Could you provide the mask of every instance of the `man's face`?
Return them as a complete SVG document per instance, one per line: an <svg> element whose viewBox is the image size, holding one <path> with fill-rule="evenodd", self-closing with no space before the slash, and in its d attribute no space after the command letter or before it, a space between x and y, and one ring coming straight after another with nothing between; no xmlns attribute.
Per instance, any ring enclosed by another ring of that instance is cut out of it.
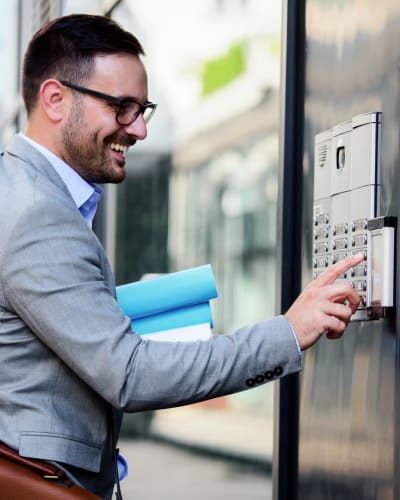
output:
<svg viewBox="0 0 400 500"><path fill-rule="evenodd" d="M124 178L126 173L125 166L125 158L128 148L138 140L143 140L147 134L147 129L142 114L130 125L119 125L116 121L116 109L106 102L91 96L82 94L71 89L72 95L70 111L62 131L63 153L63 159L83 177L87 182L104 183L120 183ZM85 86L94 90L117 97L131 97L143 104L147 99L147 76L143 65L139 58L128 54L97 56L94 74Z"/></svg>

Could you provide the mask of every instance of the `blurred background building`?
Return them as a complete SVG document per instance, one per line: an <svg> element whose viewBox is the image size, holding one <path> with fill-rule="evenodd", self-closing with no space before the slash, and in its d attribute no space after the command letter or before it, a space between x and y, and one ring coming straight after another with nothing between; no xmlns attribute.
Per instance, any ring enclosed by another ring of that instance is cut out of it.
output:
<svg viewBox="0 0 400 500"><path fill-rule="evenodd" d="M20 70L22 55L31 36L44 22L59 15L79 12L108 14L137 36L144 46L146 54L144 60L149 76L149 99L158 103L157 112L149 126L148 138L129 152L127 179L119 186L108 186L95 223L95 229L106 247L118 284L137 280L147 273L164 273L210 263L214 271L220 297L213 303L214 333L218 334L273 315L275 311L276 229L278 178L278 160L281 0L130 0L112 1L78 0L6 0L0 19L0 63L3 70L0 82L0 148L4 146L12 134L24 128L25 117L20 96ZM147 433L268 464L272 458L273 410L273 383L254 390L192 406L127 417L124 432L129 435Z"/></svg>

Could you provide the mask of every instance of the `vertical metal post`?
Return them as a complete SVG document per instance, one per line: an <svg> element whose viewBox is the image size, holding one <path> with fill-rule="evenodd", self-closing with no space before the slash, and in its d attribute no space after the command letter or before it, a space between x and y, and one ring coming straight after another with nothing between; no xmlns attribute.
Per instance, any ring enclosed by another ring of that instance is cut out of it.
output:
<svg viewBox="0 0 400 500"><path fill-rule="evenodd" d="M277 279L277 313L284 313L300 292L301 284L302 173L303 139L305 43L305 0L284 0L283 4L282 19L281 101L280 118L280 163L278 213L278 267L280 274ZM280 381L276 388L275 395L273 484L273 500L297 500L298 468L299 375L290 375Z"/></svg>

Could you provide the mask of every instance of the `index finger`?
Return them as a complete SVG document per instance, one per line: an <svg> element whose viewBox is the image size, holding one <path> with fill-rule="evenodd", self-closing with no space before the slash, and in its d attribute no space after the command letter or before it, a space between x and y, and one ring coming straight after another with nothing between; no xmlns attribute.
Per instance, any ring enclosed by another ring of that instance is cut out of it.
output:
<svg viewBox="0 0 400 500"><path fill-rule="evenodd" d="M341 304L345 304L352 309L353 314L358 307L360 303L360 297L359 295L350 284L348 281L342 280L331 285L329 285L330 289L330 300Z"/></svg>
<svg viewBox="0 0 400 500"><path fill-rule="evenodd" d="M350 255L350 256L330 266L322 273L316 278L315 283L321 286L329 285L336 281L339 276L358 264L363 261L365 257L364 253L361 252L354 255Z"/></svg>

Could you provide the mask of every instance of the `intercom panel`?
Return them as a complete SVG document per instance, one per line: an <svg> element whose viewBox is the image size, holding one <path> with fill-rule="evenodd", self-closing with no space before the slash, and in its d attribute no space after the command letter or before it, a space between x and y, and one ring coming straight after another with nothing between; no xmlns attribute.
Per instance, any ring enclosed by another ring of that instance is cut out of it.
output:
<svg viewBox="0 0 400 500"><path fill-rule="evenodd" d="M361 252L365 253L365 260L340 278L349 280L361 298L360 306L351 319L356 320L365 320L383 316L394 306L394 251L395 239L394 234L396 222L392 217L377 217L377 211L380 185L379 178L379 160L381 113L374 112L362 114L322 132L315 137L314 185L314 208L313 274L315 278L329 265L344 259L349 255Z"/></svg>

